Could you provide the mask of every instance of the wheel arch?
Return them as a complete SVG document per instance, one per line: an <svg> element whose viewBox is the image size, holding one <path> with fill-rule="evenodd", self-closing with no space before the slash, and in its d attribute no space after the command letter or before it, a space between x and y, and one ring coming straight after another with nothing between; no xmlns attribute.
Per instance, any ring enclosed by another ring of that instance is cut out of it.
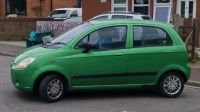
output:
<svg viewBox="0 0 200 112"><path fill-rule="evenodd" d="M45 72L39 75L36 79L33 86L33 92L36 93L38 92L39 87L40 83L42 80L43 79L47 76L51 74L54 74L59 76L63 78L61 79L63 79L65 83L67 88L66 89L70 88L69 87L69 80L66 76L65 78L65 74L64 76L63 74L56 71L48 71L46 72Z"/></svg>
<svg viewBox="0 0 200 112"><path fill-rule="evenodd" d="M157 82L157 84L160 82L161 78L165 76L167 74L171 72L175 72L179 73L182 78L183 78L185 83L186 83L188 79L186 75L187 74L182 71L183 70L175 69L170 69L172 70L168 70L162 73L158 79Z"/></svg>

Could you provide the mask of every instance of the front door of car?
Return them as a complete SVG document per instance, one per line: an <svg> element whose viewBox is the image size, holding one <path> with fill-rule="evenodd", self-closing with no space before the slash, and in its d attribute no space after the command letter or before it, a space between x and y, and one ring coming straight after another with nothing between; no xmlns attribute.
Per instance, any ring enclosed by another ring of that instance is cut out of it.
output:
<svg viewBox="0 0 200 112"><path fill-rule="evenodd" d="M92 86L114 85L123 83L124 80L122 78L124 73L128 72L127 71L127 59L128 49L126 49L127 29L129 28L125 25L121 26L112 26L101 28L90 33L86 36L76 43L75 47L71 52L71 70L72 86L89 86L94 85ZM87 48L87 51L84 52L82 51Z"/></svg>
<svg viewBox="0 0 200 112"><path fill-rule="evenodd" d="M177 47L173 45L173 38L170 38L169 34L164 30L160 28L151 26L133 26L133 39L132 37L133 48L130 49L129 61L128 62L128 72L133 75L132 76L130 80L131 81L135 84L154 84L156 81L157 76L158 78L158 74L163 68L173 64L177 59L177 57L174 51L178 48Z"/></svg>

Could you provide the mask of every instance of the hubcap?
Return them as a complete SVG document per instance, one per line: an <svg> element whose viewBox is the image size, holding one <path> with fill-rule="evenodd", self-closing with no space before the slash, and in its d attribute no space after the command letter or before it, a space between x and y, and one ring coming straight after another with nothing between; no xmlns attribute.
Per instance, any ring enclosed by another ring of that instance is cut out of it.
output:
<svg viewBox="0 0 200 112"><path fill-rule="evenodd" d="M47 88L47 93L48 97L52 99L56 99L60 97L63 91L63 83L58 79L54 79L50 81Z"/></svg>
<svg viewBox="0 0 200 112"><path fill-rule="evenodd" d="M176 94L180 91L182 86L180 78L174 75L169 75L171 76L166 77L164 81L163 88L164 86L164 90L167 94L172 95Z"/></svg>

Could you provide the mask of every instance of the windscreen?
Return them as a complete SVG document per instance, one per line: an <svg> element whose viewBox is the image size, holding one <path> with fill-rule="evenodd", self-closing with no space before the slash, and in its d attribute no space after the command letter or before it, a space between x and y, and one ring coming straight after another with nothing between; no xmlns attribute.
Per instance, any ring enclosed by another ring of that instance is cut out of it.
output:
<svg viewBox="0 0 200 112"><path fill-rule="evenodd" d="M55 10L51 13L51 17L58 18L64 18L68 17L68 16L70 12L69 10Z"/></svg>

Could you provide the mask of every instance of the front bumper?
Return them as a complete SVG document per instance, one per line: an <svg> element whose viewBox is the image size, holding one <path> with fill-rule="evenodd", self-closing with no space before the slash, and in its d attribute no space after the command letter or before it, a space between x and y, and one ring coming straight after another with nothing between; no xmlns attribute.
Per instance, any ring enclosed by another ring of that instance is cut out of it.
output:
<svg viewBox="0 0 200 112"><path fill-rule="evenodd" d="M11 77L13 85L18 89L29 92L32 92L33 90L33 85L34 81L31 80L31 78L33 74L33 70L29 68L23 69L18 69L14 67L16 66L11 66Z"/></svg>

